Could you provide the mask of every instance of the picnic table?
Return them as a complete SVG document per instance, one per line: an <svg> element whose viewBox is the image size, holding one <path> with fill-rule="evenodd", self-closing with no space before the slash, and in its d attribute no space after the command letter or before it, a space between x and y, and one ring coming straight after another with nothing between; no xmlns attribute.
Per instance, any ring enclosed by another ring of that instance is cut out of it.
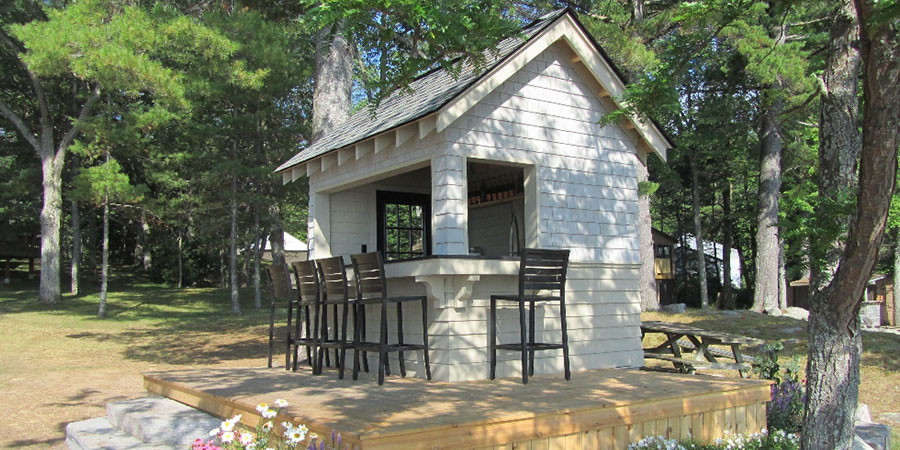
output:
<svg viewBox="0 0 900 450"><path fill-rule="evenodd" d="M672 362L676 369L684 373L694 373L696 368L706 368L732 370L738 370L742 378L750 371L752 359L743 355L741 350L741 346L760 346L766 344L763 340L720 332L706 330L684 324L655 321L642 322L641 329L642 340L647 334L664 334L666 338L665 342L656 347L644 348L644 357L650 359L658 359ZM713 346L725 346L730 347L730 351L710 347ZM727 358L735 362L729 362L719 361L719 358ZM685 351L694 353L693 357L685 356Z"/></svg>

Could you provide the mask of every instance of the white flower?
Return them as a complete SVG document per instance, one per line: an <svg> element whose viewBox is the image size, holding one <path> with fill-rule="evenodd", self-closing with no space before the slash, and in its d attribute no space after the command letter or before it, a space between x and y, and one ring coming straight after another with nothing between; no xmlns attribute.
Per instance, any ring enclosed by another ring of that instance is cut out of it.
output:
<svg viewBox="0 0 900 450"><path fill-rule="evenodd" d="M262 431L267 432L271 431L274 425L273 426L273 422L269 421L265 423L264 423L262 427Z"/></svg>
<svg viewBox="0 0 900 450"><path fill-rule="evenodd" d="M209 436L212 437L217 436L221 431L219 427L215 428L209 432Z"/></svg>
<svg viewBox="0 0 900 450"><path fill-rule="evenodd" d="M277 415L276 411L269 409L262 411L261 410L261 414L264 418L269 419L273 418Z"/></svg>
<svg viewBox="0 0 900 450"><path fill-rule="evenodd" d="M261 403L257 405L256 410L261 413L269 409L269 406L265 403Z"/></svg>
<svg viewBox="0 0 900 450"><path fill-rule="evenodd" d="M226 431L222 433L221 438L221 439L223 443L229 443L233 441L235 437L235 435L233 431Z"/></svg>
<svg viewBox="0 0 900 450"><path fill-rule="evenodd" d="M296 428L301 431L304 435L308 433L308 428L304 425L300 425Z"/></svg>
<svg viewBox="0 0 900 450"><path fill-rule="evenodd" d="M241 432L239 436L239 441L242 445L246 446L252 442L253 440L253 435L247 432Z"/></svg>
<svg viewBox="0 0 900 450"><path fill-rule="evenodd" d="M274 401L274 403L276 407L281 408L288 406L288 402L284 399L279 398Z"/></svg>
<svg viewBox="0 0 900 450"><path fill-rule="evenodd" d="M252 442L250 443L245 445L245 450L255 450L256 448L256 443L252 443Z"/></svg>
<svg viewBox="0 0 900 450"><path fill-rule="evenodd" d="M233 416L231 420L235 423L241 422L240 421L242 417L242 414L238 414L234 416Z"/></svg>
<svg viewBox="0 0 900 450"><path fill-rule="evenodd" d="M290 441L293 444L299 443L301 441L305 438L305 434L300 432L300 430L296 429L292 430L288 436L286 436Z"/></svg>
<svg viewBox="0 0 900 450"><path fill-rule="evenodd" d="M235 421L232 420L234 419L230 419L223 421L220 426L222 432L229 432L233 430L235 425Z"/></svg>

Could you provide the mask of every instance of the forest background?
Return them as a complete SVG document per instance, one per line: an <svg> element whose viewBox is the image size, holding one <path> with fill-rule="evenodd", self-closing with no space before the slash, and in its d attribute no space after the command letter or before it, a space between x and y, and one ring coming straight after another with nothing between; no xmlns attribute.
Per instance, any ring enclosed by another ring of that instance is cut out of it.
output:
<svg viewBox="0 0 900 450"><path fill-rule="evenodd" d="M889 273L899 251L896 213L887 218L888 238L881 240L896 174L896 137L897 113L898 2L713 0L698 2L627 0L602 2L450 0L442 2L337 0L324 2L87 0L75 2L12 0L0 5L0 244L41 247L41 302L61 302L62 276L74 294L86 283L101 287L99 315L103 316L109 270L134 273L177 286L231 286L231 313L239 313L239 286L259 286L260 242L271 234L277 259L283 230L306 240L306 194L304 181L284 185L272 169L298 151L344 114L375 104L423 72L439 65L453 70L453 57L479 62L494 44L544 13L563 7L572 8L632 84L618 114L648 115L661 124L676 145L665 163L652 158L639 191L655 227L683 242L711 240L738 250L743 280L738 290L718 274L730 272L728 257L717 267L697 252L695 261L682 256L677 293L688 304L775 312L783 307L786 282L807 275L812 278L813 300L829 323L812 321L811 334L827 336L852 358L859 344L850 315L860 295L848 296L875 269ZM316 98L335 79L344 95ZM846 284L838 266L859 257ZM648 248L649 233L641 232L642 248Z"/></svg>

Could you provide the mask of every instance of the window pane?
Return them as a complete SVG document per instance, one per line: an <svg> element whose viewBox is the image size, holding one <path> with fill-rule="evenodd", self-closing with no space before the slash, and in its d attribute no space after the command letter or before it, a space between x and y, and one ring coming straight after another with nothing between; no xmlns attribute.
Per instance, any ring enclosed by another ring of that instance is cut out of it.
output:
<svg viewBox="0 0 900 450"><path fill-rule="evenodd" d="M423 228L423 210L422 206L414 205L412 208L412 226L418 228Z"/></svg>
<svg viewBox="0 0 900 450"><path fill-rule="evenodd" d="M408 213L409 215L409 205L397 205L398 209L398 227L409 227Z"/></svg>
<svg viewBox="0 0 900 450"><path fill-rule="evenodd" d="M398 250L402 252L407 252L410 250L408 230L399 230L398 235Z"/></svg>
<svg viewBox="0 0 900 450"><path fill-rule="evenodd" d="M412 238L411 247L412 251L418 254L424 254L424 247L423 230L413 230L412 233Z"/></svg>
<svg viewBox="0 0 900 450"><path fill-rule="evenodd" d="M401 205L393 204L386 204L386 219L388 227L397 227L397 223L398 207Z"/></svg>
<svg viewBox="0 0 900 450"><path fill-rule="evenodd" d="M388 229L387 232L387 245L386 247L388 252L394 252L399 250L398 239L398 229Z"/></svg>

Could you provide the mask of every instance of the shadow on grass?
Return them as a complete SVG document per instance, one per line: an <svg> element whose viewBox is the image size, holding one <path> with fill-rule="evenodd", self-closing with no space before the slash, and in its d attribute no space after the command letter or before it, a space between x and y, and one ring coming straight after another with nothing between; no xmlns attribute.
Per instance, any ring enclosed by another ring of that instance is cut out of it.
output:
<svg viewBox="0 0 900 450"><path fill-rule="evenodd" d="M787 360L794 356L805 358L807 353L808 338L807 333L807 322L783 316L777 317L743 311L727 314L723 312L706 312L691 309L683 315L691 316L691 325L700 328L725 332L763 339L770 342L781 340L786 348L780 355ZM863 335L863 354L861 363L867 366L880 368L887 371L900 372L900 360L896 355L896 349L900 347L900 335L885 333L865 331Z"/></svg>
<svg viewBox="0 0 900 450"><path fill-rule="evenodd" d="M122 355L125 359L163 364L211 364L224 361L265 357L267 350L268 322L268 297L263 293L263 308L253 308L253 289L242 289L240 293L242 315L231 315L230 292L224 289L210 288L179 289L147 282L138 278L125 276L116 279L110 285L106 318L96 318L100 295L93 291L76 296L64 295L62 302L53 306L37 302L37 290L33 283L20 282L0 287L0 315L31 314L61 317L68 329L85 330L67 334L66 338L97 342L117 342L125 345ZM278 311L279 335L284 334L282 321L286 313L284 309Z"/></svg>
<svg viewBox="0 0 900 450"><path fill-rule="evenodd" d="M58 423L55 428L56 431L55 436L62 436L60 437L41 439L27 439L15 440L8 443L10 448L29 447L38 447L47 448L56 447L63 444L65 440L65 433L66 423Z"/></svg>

